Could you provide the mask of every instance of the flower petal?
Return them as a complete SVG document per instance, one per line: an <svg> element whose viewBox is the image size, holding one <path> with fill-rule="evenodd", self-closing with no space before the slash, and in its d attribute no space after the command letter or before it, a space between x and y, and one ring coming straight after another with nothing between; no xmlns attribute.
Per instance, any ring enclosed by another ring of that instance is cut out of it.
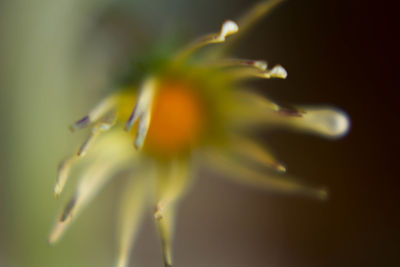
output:
<svg viewBox="0 0 400 267"><path fill-rule="evenodd" d="M234 107L231 111L232 124L243 128L254 127L264 125L270 129L279 128L286 128L314 134L329 138L339 138L347 134L350 128L350 120L348 115L343 111L337 108L327 106L301 107L292 110L281 108L264 97L255 94L242 92L236 96L241 99L240 105Z"/></svg>
<svg viewBox="0 0 400 267"><path fill-rule="evenodd" d="M67 204L58 219L49 237L49 243L52 244L59 240L59 239L71 223L71 222L75 220L79 214L90 202L93 198L112 177L116 172L121 170L129 163L131 168L135 161L132 159L134 154L126 151L126 137L122 139L120 134L107 134L99 141L91 152L90 156L87 160L89 163L83 174L76 191L74 195Z"/></svg>
<svg viewBox="0 0 400 267"><path fill-rule="evenodd" d="M210 34L202 37L190 44L176 55L175 61L180 63L185 60L196 52L200 49L208 45L213 44L222 43L226 41L226 37L235 34L239 31L239 27L235 22L231 20L226 20L222 25L220 32L216 34Z"/></svg>
<svg viewBox="0 0 400 267"><path fill-rule="evenodd" d="M243 162L234 159L232 156L225 152L221 152L211 151L213 152L207 155L207 164L215 169L224 173L224 177L228 177L233 180L240 183L258 188L264 189L269 191L286 193L296 195L303 195L315 198L321 200L325 200L327 197L327 191L323 188L315 188L303 185L291 177L274 174L264 174L259 171L244 165Z"/></svg>
<svg viewBox="0 0 400 267"><path fill-rule="evenodd" d="M156 189L157 207L154 215L161 240L164 260L165 266L172 266L172 261L171 244L173 236L176 206L179 199L183 197L188 190L193 181L192 177L189 177L189 167L186 161L176 160L166 165L159 166L159 176L157 180Z"/></svg>
<svg viewBox="0 0 400 267"><path fill-rule="evenodd" d="M149 177L148 171L140 171L140 169L134 173L134 177L129 177L121 198L121 203L119 206L119 211L118 240L119 245L118 256L115 266L118 267L124 267L128 266L131 250L136 237L137 232L144 214L147 201L148 185Z"/></svg>
<svg viewBox="0 0 400 267"><path fill-rule="evenodd" d="M137 135L135 142L135 146L138 150L143 146L147 133L150 124L152 108L153 102L157 87L157 83L156 79L151 77L151 78L146 79L142 87L141 88L139 96L136 104L129 119L126 124L126 130L130 131L132 127L133 127L137 120L139 120L139 127Z"/></svg>
<svg viewBox="0 0 400 267"><path fill-rule="evenodd" d="M171 206L163 210L162 217L156 218L156 223L159 236L161 241L162 251L164 262L165 267L172 267L172 243L175 227L176 207Z"/></svg>
<svg viewBox="0 0 400 267"><path fill-rule="evenodd" d="M268 79L275 78L282 79L286 79L288 74L286 70L280 65L276 65L271 69L260 70L259 68L255 68L237 69L230 71L229 73L235 81L236 80L245 80L257 78Z"/></svg>
<svg viewBox="0 0 400 267"><path fill-rule="evenodd" d="M286 167L276 159L274 155L263 145L255 143L251 139L242 137L234 137L231 143L230 150L233 156L239 155L238 160L249 160L260 164L268 167L276 171L281 172L286 172Z"/></svg>
<svg viewBox="0 0 400 267"><path fill-rule="evenodd" d="M87 115L70 126L70 130L73 131L84 128L93 123L96 122L104 116L111 111L115 109L116 110L118 106L119 95L118 94L114 94L109 96L104 99L90 111Z"/></svg>
<svg viewBox="0 0 400 267"><path fill-rule="evenodd" d="M105 120L101 122L97 123L97 125L93 127L91 133L80 147L76 155L70 156L72 157L67 158L60 163L57 171L57 175L56 184L54 190L54 195L55 199L58 199L60 194L61 194L68 179L71 168L76 160L81 157L85 156L88 150L93 143L95 143L95 140L99 135L102 132L108 131L116 122L116 113L112 113L110 117L108 117L108 121Z"/></svg>
<svg viewBox="0 0 400 267"><path fill-rule="evenodd" d="M106 121L102 121L98 123L92 128L91 133L87 138L83 144L81 146L78 151L77 156L81 157L85 155L87 151L94 142L97 137L103 132L110 130L112 127L116 122L116 118L117 114L113 113L108 119L110 120Z"/></svg>
<svg viewBox="0 0 400 267"><path fill-rule="evenodd" d="M302 117L292 117L290 122L296 129L312 133L315 133L326 137L333 138L339 138L347 134L350 128L350 119L348 115L343 111L339 109L335 108L327 107L311 107L302 109L302 110L306 111Z"/></svg>
<svg viewBox="0 0 400 267"><path fill-rule="evenodd" d="M73 163L76 158L75 154L74 156L71 157L64 160L58 165L56 184L54 190L54 195L55 199L58 199L60 194L61 194L68 179L71 168Z"/></svg>
<svg viewBox="0 0 400 267"><path fill-rule="evenodd" d="M210 68L238 68L242 69L251 68L255 68L260 71L264 71L267 70L267 66L268 66L267 62L262 60L241 59L233 58L229 58L227 59L218 59L213 61L203 62L201 66L205 65L203 66Z"/></svg>

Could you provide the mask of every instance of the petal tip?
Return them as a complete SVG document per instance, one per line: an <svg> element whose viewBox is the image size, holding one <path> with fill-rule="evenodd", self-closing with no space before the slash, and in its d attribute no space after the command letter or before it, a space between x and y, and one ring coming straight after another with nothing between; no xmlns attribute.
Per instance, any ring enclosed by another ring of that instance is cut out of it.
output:
<svg viewBox="0 0 400 267"><path fill-rule="evenodd" d="M239 31L239 27L237 23L231 20L228 20L223 23L221 31L221 37L223 37L223 39L227 36L237 33Z"/></svg>

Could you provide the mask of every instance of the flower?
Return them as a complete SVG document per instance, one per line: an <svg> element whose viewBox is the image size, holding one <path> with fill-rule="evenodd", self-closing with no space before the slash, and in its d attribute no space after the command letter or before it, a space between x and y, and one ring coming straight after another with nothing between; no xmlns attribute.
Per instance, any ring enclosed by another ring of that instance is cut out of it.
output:
<svg viewBox="0 0 400 267"><path fill-rule="evenodd" d="M204 164L226 173L237 181L250 185L291 194L303 194L323 200L328 196L324 188L308 187L285 175L286 169L266 148L252 140L250 130L258 126L277 127L286 127L331 138L342 137L349 129L349 120L346 114L338 109L327 107L314 107L291 109L281 107L270 100L249 90L246 80L257 78L269 79L273 78L286 79L287 71L280 64L269 69L265 61L230 58L226 57L227 48L239 38L241 33L270 11L281 0L274 0L259 3L240 19L238 24L230 20L224 22L219 33L204 36L175 53L170 55L169 59L143 77L141 83L130 86L108 96L84 117L71 126L72 131L88 127L92 132L75 155L62 162L59 167L55 191L56 199L62 192L71 168L78 164L82 176L75 193L60 215L50 235L49 242L55 244L71 223L107 182L118 174L128 176L121 197L119 235L119 254L116 260L116 266L127 266L130 251L144 210L150 203L155 209L154 216L162 244L165 266L172 266L171 241L173 237L174 221L179 201L193 184L195 169ZM225 46L216 46L226 42Z"/></svg>

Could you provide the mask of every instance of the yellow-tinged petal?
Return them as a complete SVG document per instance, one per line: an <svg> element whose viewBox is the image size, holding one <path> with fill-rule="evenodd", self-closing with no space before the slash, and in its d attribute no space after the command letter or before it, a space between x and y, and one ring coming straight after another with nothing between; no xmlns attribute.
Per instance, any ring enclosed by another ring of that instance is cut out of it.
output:
<svg viewBox="0 0 400 267"><path fill-rule="evenodd" d="M118 109L119 98L120 94L114 94L105 98L90 111L87 115L70 126L70 130L73 131L84 128L93 123L96 122L106 115L110 112L115 111Z"/></svg>
<svg viewBox="0 0 400 267"><path fill-rule="evenodd" d="M269 99L251 91L250 90L244 90L238 91L234 93L235 98L237 99L239 104L236 106L238 107L237 112L239 113L243 112L249 116L253 115L257 116L259 112L270 113L276 112L280 110L280 106ZM256 115L253 111L257 111ZM237 115L236 113L233 115Z"/></svg>
<svg viewBox="0 0 400 267"><path fill-rule="evenodd" d="M58 199L60 194L61 194L67 181L69 177L69 175L73 162L76 158L76 156L75 155L71 157L64 160L60 163L58 168L57 175L56 184L54 190L54 195L55 199Z"/></svg>
<svg viewBox="0 0 400 267"><path fill-rule="evenodd" d="M117 172L124 168L128 163L135 164L135 162L129 162L133 159L133 154L128 152L125 148L126 144L129 139L124 135L112 133L104 136L98 143L91 153L92 159L88 158L89 165L84 172L74 195L67 204L58 219L52 231L48 240L50 244L57 242L68 227L77 217L84 207L86 207L95 196L101 189L113 176ZM109 146L110 142L112 142L113 146Z"/></svg>
<svg viewBox="0 0 400 267"><path fill-rule="evenodd" d="M277 113L265 116L265 121L270 128L279 127L287 129L291 129L313 134L328 138L339 138L347 134L350 128L350 120L348 115L343 111L337 108L327 107L309 107L305 108L299 108L300 112L295 114L288 114L284 111L283 114Z"/></svg>
<svg viewBox="0 0 400 267"><path fill-rule="evenodd" d="M177 206L178 200L183 197L188 190L193 181L189 169L188 163L186 161L176 160L159 167L159 176L156 182L156 211L154 216L161 241L164 261L165 266L172 266L172 253L171 249L174 230L175 214Z"/></svg>
<svg viewBox="0 0 400 267"><path fill-rule="evenodd" d="M191 172L189 164L186 160L177 160L179 159L166 163L161 163L158 167L158 172L159 174L156 183L156 208L155 217L160 219L163 215L163 211L168 207L176 205L177 201L183 197L190 187L193 182L193 178Z"/></svg>
<svg viewBox="0 0 400 267"><path fill-rule="evenodd" d="M282 79L286 79L288 74L286 70L280 65L276 65L271 69L260 70L260 68L256 67L257 68L237 69L233 70L228 73L232 76L233 81L234 80L238 80L236 81L244 80L248 80L256 78L269 79L275 78Z"/></svg>
<svg viewBox="0 0 400 267"><path fill-rule="evenodd" d="M326 137L333 138L339 138L347 134L350 128L350 119L348 115L343 111L337 108L327 107L305 107L300 110L304 110L304 114L300 117L291 117L290 119L292 124L295 128L306 132L315 133Z"/></svg>
<svg viewBox="0 0 400 267"><path fill-rule="evenodd" d="M244 160L249 160L255 162L273 169L279 172L286 172L286 168L283 164L279 162L271 152L270 149L266 148L265 145L258 144L250 139L248 138L235 136L232 140L229 148L226 148L232 151L232 156L239 155L238 159Z"/></svg>
<svg viewBox="0 0 400 267"><path fill-rule="evenodd" d="M129 260L132 247L135 241L137 232L144 214L145 208L148 201L149 181L151 178L151 170L140 168L134 172L133 177L130 177L122 193L121 202L119 206L118 237L118 244L119 246L117 259L114 267L127 267Z"/></svg>
<svg viewBox="0 0 400 267"><path fill-rule="evenodd" d="M58 241L67 228L71 223L79 214L83 208L87 205L111 176L112 174L111 172L112 168L109 163L105 162L100 162L102 163L95 164L88 169L87 169L75 194L70 200L65 207L57 221L50 235L49 239L49 243L53 244Z"/></svg>
<svg viewBox="0 0 400 267"><path fill-rule="evenodd" d="M292 110L281 108L263 96L247 92L242 92L236 95L242 101L230 110L232 116L230 116L232 125L246 128L251 127L255 127L266 126L268 129L281 128L296 130L329 138L339 138L347 134L351 125L349 116L343 111L337 108L320 106L310 107L301 107Z"/></svg>
<svg viewBox="0 0 400 267"><path fill-rule="evenodd" d="M236 160L230 155L224 151L219 152L213 151L213 153L208 154L206 158L207 164L216 170L220 171L224 174L223 177L226 177L242 184L270 191L296 195L303 195L315 198L321 200L325 200L328 195L326 189L322 187L320 188L314 188L302 184L290 177L270 173L266 174L244 165L243 162Z"/></svg>
<svg viewBox="0 0 400 267"><path fill-rule="evenodd" d="M162 251L164 263L165 267L172 267L173 258L172 251L172 245L175 227L176 211L176 207L172 206L165 209L161 218L156 218L156 223L158 232L161 242Z"/></svg>
<svg viewBox="0 0 400 267"><path fill-rule="evenodd" d="M87 152L88 150L102 132L105 132L111 129L112 126L116 123L117 113L118 112L113 112L109 117L104 119L96 124L91 130L90 134L85 141L81 146L78 151L77 155L80 157L84 156Z"/></svg>
<svg viewBox="0 0 400 267"><path fill-rule="evenodd" d="M266 61L261 60L241 59L234 58L230 58L228 59L220 59L208 62L203 62L203 63L205 67L216 68L231 68L244 69L249 68L253 69L254 68L260 71L266 71L268 65Z"/></svg>

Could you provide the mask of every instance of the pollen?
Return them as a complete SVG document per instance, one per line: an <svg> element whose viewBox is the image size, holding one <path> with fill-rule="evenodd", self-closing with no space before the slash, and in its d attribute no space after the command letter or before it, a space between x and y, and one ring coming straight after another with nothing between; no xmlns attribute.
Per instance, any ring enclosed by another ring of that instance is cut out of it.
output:
<svg viewBox="0 0 400 267"><path fill-rule="evenodd" d="M198 143L203 135L206 118L205 104L203 98L198 89L189 82L177 81L162 81L159 85L153 104L152 117L145 144L145 150L163 156L169 156L182 153L187 151Z"/></svg>

